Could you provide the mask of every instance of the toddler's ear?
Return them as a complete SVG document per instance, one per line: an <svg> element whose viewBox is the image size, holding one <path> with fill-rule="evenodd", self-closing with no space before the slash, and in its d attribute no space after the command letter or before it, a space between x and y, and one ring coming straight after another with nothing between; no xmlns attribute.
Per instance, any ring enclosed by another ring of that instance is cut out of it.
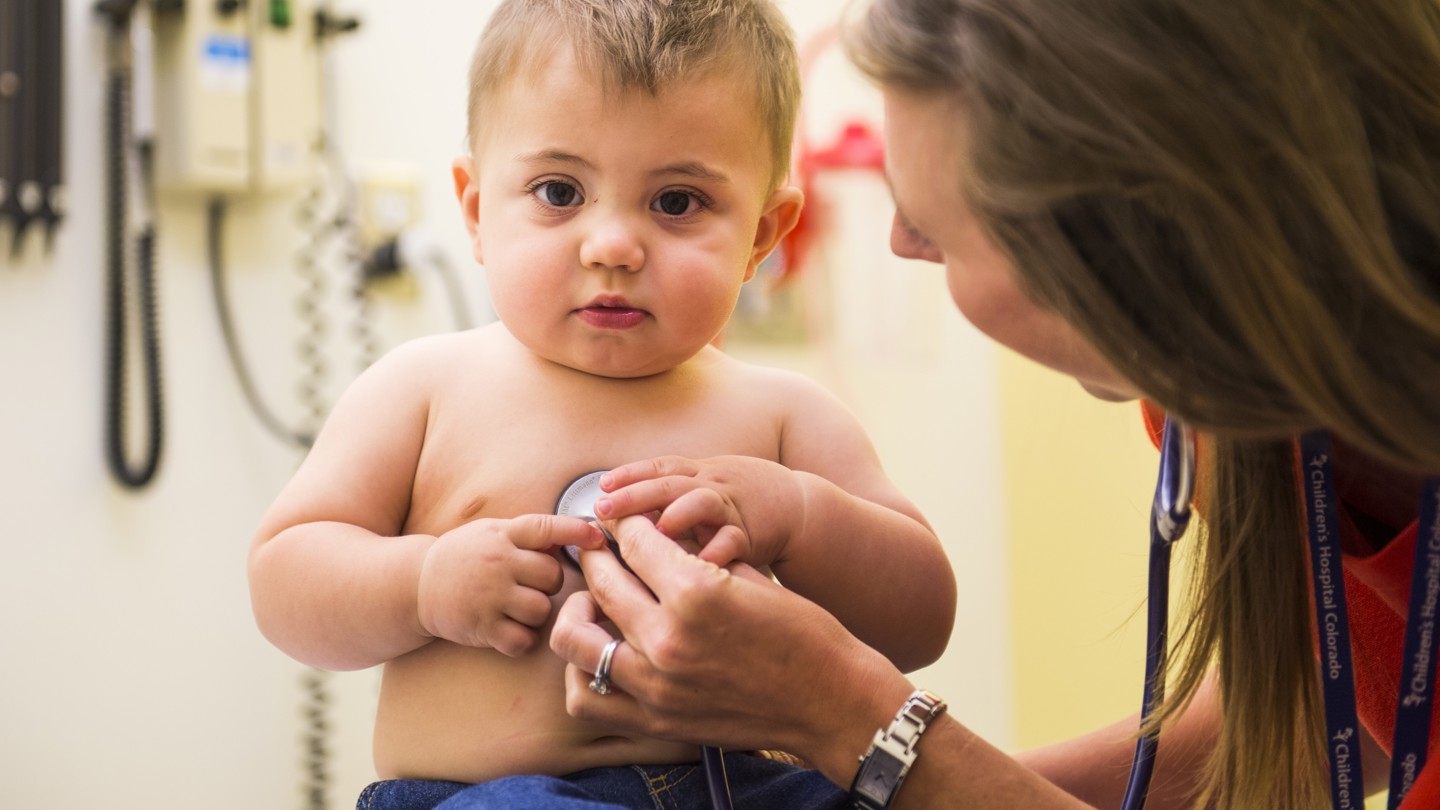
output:
<svg viewBox="0 0 1440 810"><path fill-rule="evenodd" d="M751 254L744 278L747 282L753 278L759 265L772 252L797 224L804 202L803 192L797 187L787 185L779 188L768 198L761 213Z"/></svg>
<svg viewBox="0 0 1440 810"><path fill-rule="evenodd" d="M483 252L478 228L479 212L479 195L478 182L473 159L468 156L461 156L456 158L452 165L452 173L456 196L460 206L463 219L471 239L473 256L477 263L483 264Z"/></svg>

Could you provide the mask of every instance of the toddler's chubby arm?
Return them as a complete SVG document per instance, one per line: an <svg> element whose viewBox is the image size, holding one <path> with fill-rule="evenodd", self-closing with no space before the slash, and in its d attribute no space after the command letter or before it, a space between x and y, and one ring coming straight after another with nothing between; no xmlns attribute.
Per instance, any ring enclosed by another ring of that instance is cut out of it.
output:
<svg viewBox="0 0 1440 810"><path fill-rule="evenodd" d="M250 589L257 625L272 643L301 662L328 669L359 669L383 663L441 637L467 646L491 647L513 657L534 648L551 611L549 596L560 589L564 574L550 550L568 544L599 548L604 538L594 526L577 519L532 514L509 520L480 519L436 535L403 534L425 434L432 391L455 366L445 337L409 343L384 357L358 379L336 405L307 458L264 517L248 553Z"/></svg>
<svg viewBox="0 0 1440 810"><path fill-rule="evenodd" d="M666 456L616 467L601 482L608 493L595 506L603 520L658 511L657 527L672 538L693 534L704 545L699 555L721 566L737 560L758 566L768 565L785 586L820 604L842 621L849 630L907 672L933 662L943 653L955 618L956 588L953 572L938 539L917 508L887 478L871 442L853 414L831 394L808 379L778 371L779 384L765 387L775 397L768 404L784 412L781 464L738 455L699 460Z"/></svg>

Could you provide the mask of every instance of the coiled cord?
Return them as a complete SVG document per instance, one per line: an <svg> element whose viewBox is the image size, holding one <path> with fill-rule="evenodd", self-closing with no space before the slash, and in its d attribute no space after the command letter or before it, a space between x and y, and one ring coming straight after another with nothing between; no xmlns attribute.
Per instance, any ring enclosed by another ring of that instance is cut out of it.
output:
<svg viewBox="0 0 1440 810"><path fill-rule="evenodd" d="M127 443L126 395L127 341L129 336L127 283L128 187L129 166L127 161L130 73L126 68L112 66L107 82L107 299L105 396L106 400L106 459L115 481L130 489L140 489L151 483L157 473L164 444L164 413L161 382L155 273L156 233L153 218L147 221L136 242L135 281L144 378L147 442L143 458L135 468L130 465ZM154 192L148 186L153 167L148 143L139 147L139 171L148 196Z"/></svg>
<svg viewBox="0 0 1440 810"><path fill-rule="evenodd" d="M325 52L334 35L356 30L359 20L338 18L325 2L316 12L316 35L321 51L321 68L316 75L320 99L328 104L320 133L313 145L318 169L301 202L298 215L304 238L295 262L302 286L296 309L302 321L302 333L296 347L302 368L297 392L304 415L303 430L316 435L328 410L321 391L328 372L322 349L327 324L322 309L326 288L325 265L335 242L340 242L341 285L348 294L350 331L358 347L360 368L367 367L377 354L376 341L371 327L360 257L355 194L348 182L342 157L330 136L334 128L333 96L329 92ZM330 781L330 672L311 667L303 676L305 733L303 770L304 792L309 810L327 810Z"/></svg>
<svg viewBox="0 0 1440 810"><path fill-rule="evenodd" d="M364 250L359 229L358 214L358 196L346 173L344 159L332 140L326 139L325 147L331 183L341 190L336 199L336 211L333 222L341 253L340 267L350 323L350 335L357 350L356 361L360 372L370 366L379 355L378 342L372 325L371 308L363 265Z"/></svg>
<svg viewBox="0 0 1440 810"><path fill-rule="evenodd" d="M301 246L295 258L295 268L302 287L295 304L301 330L296 345L296 353L300 363L300 374L296 392L302 411L302 431L314 436L325 416L325 405L321 391L328 372L323 350L323 342L327 329L323 309L325 279L321 267L321 251L326 240L325 227L321 220L325 190L323 183L317 181L306 191L299 208L299 222L303 236Z"/></svg>
<svg viewBox="0 0 1440 810"><path fill-rule="evenodd" d="M332 673L316 668L310 668L303 674L301 683L305 696L302 712L305 726L303 743L304 757L304 805L311 810L328 810L328 795L331 778L329 767L331 753L329 749L330 729L329 712L331 699L329 685Z"/></svg>
<svg viewBox="0 0 1440 810"><path fill-rule="evenodd" d="M296 392L301 409L301 432L314 437L324 420L327 408L321 390L328 375L323 345L328 326L323 310L326 287L321 256L331 234L325 215L326 185L322 177L317 177L303 195L298 211L298 218L303 236L301 246L295 258L295 268L302 286L295 305L301 331L296 344L296 352L301 367ZM312 666L302 676L303 745L302 750L302 787L308 810L328 810L329 774L330 700L329 687L330 673Z"/></svg>

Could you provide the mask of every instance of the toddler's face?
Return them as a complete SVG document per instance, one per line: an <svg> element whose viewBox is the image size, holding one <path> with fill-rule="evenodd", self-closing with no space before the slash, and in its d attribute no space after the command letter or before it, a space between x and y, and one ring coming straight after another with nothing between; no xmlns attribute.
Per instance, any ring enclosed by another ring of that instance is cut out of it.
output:
<svg viewBox="0 0 1440 810"><path fill-rule="evenodd" d="M669 370L694 355L718 334L731 313L742 285L798 215L799 193L791 188L769 193L771 151L746 84L726 74L673 84L654 97L641 91L607 93L599 78L579 69L566 47L558 47L548 64L515 78L484 123L473 161L462 157L455 166L457 190L471 232L474 257L485 266L494 308L513 334L541 357L587 372L611 377L639 377Z"/></svg>

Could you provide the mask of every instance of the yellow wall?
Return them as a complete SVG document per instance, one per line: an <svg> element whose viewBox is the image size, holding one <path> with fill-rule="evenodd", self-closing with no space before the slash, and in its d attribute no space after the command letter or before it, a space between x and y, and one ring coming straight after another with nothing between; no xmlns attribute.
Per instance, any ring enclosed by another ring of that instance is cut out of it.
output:
<svg viewBox="0 0 1440 810"><path fill-rule="evenodd" d="M1072 380L1006 351L999 362L1003 475L1010 571L1016 746L1028 748L1088 731L1137 711L1141 697L1145 627L1144 608L1148 543L1148 514L1158 454L1144 432L1137 403L1106 404L1091 397Z"/></svg>

